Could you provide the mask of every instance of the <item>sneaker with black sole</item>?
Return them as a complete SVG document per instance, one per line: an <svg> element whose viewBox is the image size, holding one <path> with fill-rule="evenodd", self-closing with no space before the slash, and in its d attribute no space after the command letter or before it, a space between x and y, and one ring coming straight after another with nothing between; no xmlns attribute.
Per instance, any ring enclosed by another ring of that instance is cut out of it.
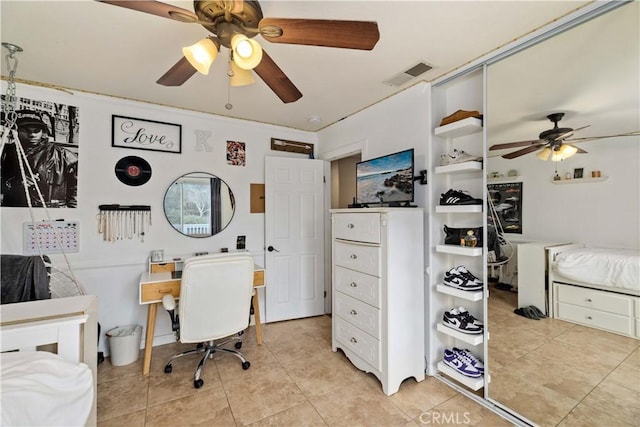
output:
<svg viewBox="0 0 640 427"><path fill-rule="evenodd" d="M444 206L453 205L451 206L464 205L480 205L484 202L480 199L475 198L464 192L457 190L450 189L446 192L442 194L440 199L439 204Z"/></svg>
<svg viewBox="0 0 640 427"><path fill-rule="evenodd" d="M465 162L470 161L478 161L482 160L482 157L469 154L462 150L458 150L454 148L447 153L441 155L440 162L440 166L444 166L452 164L456 164Z"/></svg>
<svg viewBox="0 0 640 427"><path fill-rule="evenodd" d="M443 324L448 327L466 334L481 334L483 331L483 326L474 323L475 318L469 314L466 310L462 313L456 308L444 312L443 317Z"/></svg>
<svg viewBox="0 0 640 427"><path fill-rule="evenodd" d="M469 363L480 372L484 374L484 366L483 362L474 355L470 350L453 347L452 351L460 356L460 357L468 359Z"/></svg>
<svg viewBox="0 0 640 427"><path fill-rule="evenodd" d="M452 368L457 372L465 376L475 378L482 376L482 372L472 365L469 359L461 356L457 353L449 349L445 349L444 352L443 363L448 366Z"/></svg>
<svg viewBox="0 0 640 427"><path fill-rule="evenodd" d="M466 291L472 291L479 290L483 288L483 283L477 283L473 278L466 275L460 273L454 268L445 273L443 281L445 285L458 289Z"/></svg>

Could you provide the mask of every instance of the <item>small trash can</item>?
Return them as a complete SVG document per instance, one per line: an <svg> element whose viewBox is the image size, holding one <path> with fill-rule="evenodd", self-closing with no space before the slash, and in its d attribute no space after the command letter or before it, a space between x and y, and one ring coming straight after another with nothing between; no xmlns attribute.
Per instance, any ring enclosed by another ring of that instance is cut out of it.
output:
<svg viewBox="0 0 640 427"><path fill-rule="evenodd" d="M122 366L130 364L138 360L139 356L142 332L142 325L124 325L109 330L105 335L109 337L110 351L110 361L113 366Z"/></svg>

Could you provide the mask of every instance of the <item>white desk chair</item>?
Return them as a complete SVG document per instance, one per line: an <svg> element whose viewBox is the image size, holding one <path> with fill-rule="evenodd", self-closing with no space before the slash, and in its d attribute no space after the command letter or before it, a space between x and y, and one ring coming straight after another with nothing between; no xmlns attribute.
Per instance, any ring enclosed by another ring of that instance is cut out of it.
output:
<svg viewBox="0 0 640 427"><path fill-rule="evenodd" d="M198 343L197 348L174 355L167 363L164 369L165 373L172 373L172 363L176 358L195 353L204 353L198 364L194 374L194 388L200 388L204 383L200 376L207 359L217 351L235 354L242 362L242 368L246 370L250 367L250 363L239 351L222 347L234 341L236 350L242 347L241 336L249 324L251 301L253 290L254 263L252 257L248 254L225 253L191 258L185 262L182 274L178 311L179 317L174 311L176 304L172 295L166 295L163 299L163 305L171 314L173 327L181 343ZM227 338L216 345L213 341Z"/></svg>

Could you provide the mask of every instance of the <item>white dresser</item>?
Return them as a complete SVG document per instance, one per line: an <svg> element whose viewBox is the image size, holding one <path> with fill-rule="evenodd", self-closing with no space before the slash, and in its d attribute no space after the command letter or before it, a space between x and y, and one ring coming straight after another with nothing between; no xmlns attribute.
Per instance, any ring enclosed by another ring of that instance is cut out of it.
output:
<svg viewBox="0 0 640 427"><path fill-rule="evenodd" d="M355 366L364 371L374 374L381 382L383 391L387 396L397 392L402 381L413 376L418 382L425 379L424 317L424 303L423 210L418 208L364 208L332 210L333 335L332 342L333 351L342 350Z"/></svg>

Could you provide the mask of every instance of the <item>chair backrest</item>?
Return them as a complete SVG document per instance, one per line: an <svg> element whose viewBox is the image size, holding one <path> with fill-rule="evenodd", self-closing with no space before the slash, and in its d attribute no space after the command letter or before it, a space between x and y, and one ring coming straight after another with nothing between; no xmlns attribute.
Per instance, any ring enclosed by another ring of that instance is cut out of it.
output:
<svg viewBox="0 0 640 427"><path fill-rule="evenodd" d="M232 335L248 327L253 285L254 262L249 254L224 253L191 258L185 262L182 274L179 304L180 326L180 341L185 343L202 342L218 339Z"/></svg>

